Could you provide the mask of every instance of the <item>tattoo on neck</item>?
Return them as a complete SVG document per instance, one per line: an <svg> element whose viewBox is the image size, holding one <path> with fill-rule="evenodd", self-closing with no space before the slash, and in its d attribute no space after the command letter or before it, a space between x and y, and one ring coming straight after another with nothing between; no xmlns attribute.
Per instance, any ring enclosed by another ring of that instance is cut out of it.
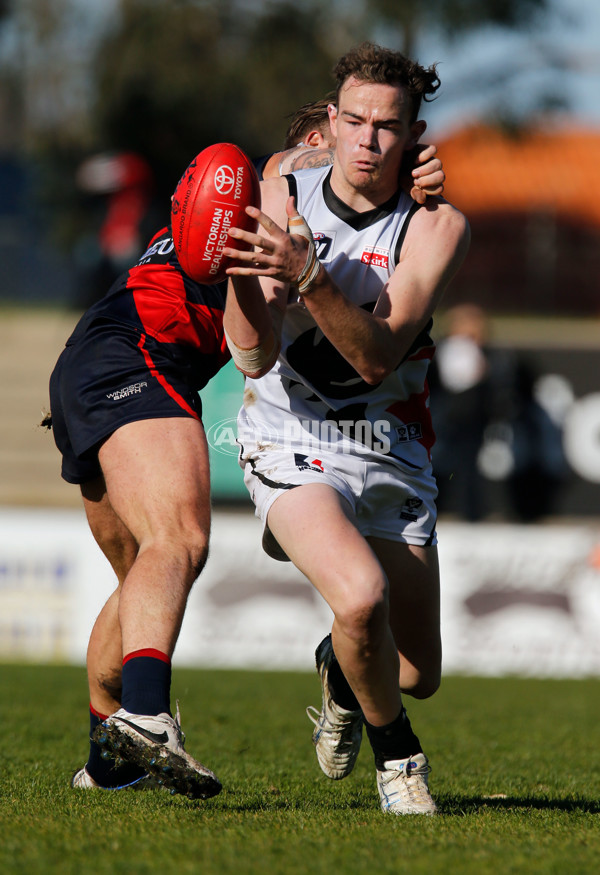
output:
<svg viewBox="0 0 600 875"><path fill-rule="evenodd" d="M327 166L333 163L334 149L316 149L301 154L294 158L290 165L290 171Z"/></svg>

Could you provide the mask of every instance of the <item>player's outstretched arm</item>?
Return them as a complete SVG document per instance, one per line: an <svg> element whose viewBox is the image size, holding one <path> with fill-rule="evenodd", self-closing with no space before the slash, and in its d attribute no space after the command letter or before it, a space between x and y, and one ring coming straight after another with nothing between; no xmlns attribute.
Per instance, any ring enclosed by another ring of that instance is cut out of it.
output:
<svg viewBox="0 0 600 875"><path fill-rule="evenodd" d="M469 245L469 228L464 216L442 199L418 210L411 221L404 243L400 263L383 287L372 314L348 300L341 290L333 284L326 270L322 266L304 300L305 305L325 335L368 385L376 385L393 371L408 353L414 340L426 325L440 301L443 293L464 259Z"/></svg>

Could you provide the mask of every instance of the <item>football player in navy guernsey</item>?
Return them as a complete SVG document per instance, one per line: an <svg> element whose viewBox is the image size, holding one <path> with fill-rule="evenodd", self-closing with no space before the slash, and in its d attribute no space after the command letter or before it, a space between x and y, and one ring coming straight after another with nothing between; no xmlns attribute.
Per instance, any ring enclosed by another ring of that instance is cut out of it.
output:
<svg viewBox="0 0 600 875"><path fill-rule="evenodd" d="M62 458L62 478L79 486L91 531L115 572L119 584L99 614L90 637L87 658L90 710L90 750L87 763L73 775L72 786L79 789L145 787L162 783L175 792L202 799L220 792L220 783L212 772L185 752L178 714L173 719L170 703L171 660L191 587L206 562L210 524L209 462L199 393L209 380L230 358L223 331L226 283L206 287L195 282L179 266L169 227L155 234L141 260L117 280L107 294L84 314L62 352L50 379L50 423ZM422 185L432 192L444 181L440 161L429 154L420 166Z"/></svg>
<svg viewBox="0 0 600 875"><path fill-rule="evenodd" d="M224 327L236 366L246 375L244 401L239 417L240 460L246 483L264 525L263 547L274 557L291 560L315 586L334 612L332 630L317 647L316 660L322 688L322 709L309 708L317 757L322 770L332 779L346 778L354 766L364 730L374 754L381 809L396 815L436 813L428 783L429 763L405 710L404 695L429 698L439 686L441 675L440 605L436 529L436 486L431 465L433 434L428 403L427 370L435 349L429 333L433 312L466 255L470 232L464 216L441 197L420 206L398 187L399 171L405 152L414 148L427 127L419 115L423 101L432 98L440 84L435 67L425 68L394 51L367 42L345 54L335 68L337 95L328 112L336 143L333 167L300 172L262 182L262 210L246 210L261 223L257 234L231 228L232 243L225 253L244 263L227 270L239 279L227 300ZM254 251L236 250L236 239L252 244Z"/></svg>
<svg viewBox="0 0 600 875"><path fill-rule="evenodd" d="M86 311L67 342L50 378L51 427L62 458L62 477L70 483L79 484L90 529L115 572L119 584L99 614L90 637L87 660L90 701L90 752L86 765L74 774L71 786L84 789L142 787L157 782L195 799L216 795L221 786L214 773L185 752L178 714L173 718L170 703L171 661L190 589L207 559L210 520L209 461L199 392L229 358L222 326L227 283L207 286L194 282L180 268L169 227L155 234L139 263L120 277L105 296Z"/></svg>

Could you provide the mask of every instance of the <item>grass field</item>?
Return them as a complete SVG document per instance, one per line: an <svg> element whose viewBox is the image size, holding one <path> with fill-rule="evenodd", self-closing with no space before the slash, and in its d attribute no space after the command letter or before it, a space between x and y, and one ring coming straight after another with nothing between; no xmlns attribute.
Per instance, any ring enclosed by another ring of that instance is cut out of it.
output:
<svg viewBox="0 0 600 875"><path fill-rule="evenodd" d="M600 682L448 678L433 700L408 703L412 721L432 762L431 788L441 810L438 818L396 817L379 812L371 752L364 744L354 773L343 782L330 782L319 772L310 739L311 725L303 712L306 705L319 702L318 679L311 674L174 670L173 699L179 697L189 751L215 770L225 785L220 797L197 803L160 791L109 793L71 790L67 785L71 772L86 760L86 679L82 668L2 665L0 672L0 726L4 740L0 765L0 873L33 873L190 873L255 875L389 873L595 873L600 871Z"/></svg>

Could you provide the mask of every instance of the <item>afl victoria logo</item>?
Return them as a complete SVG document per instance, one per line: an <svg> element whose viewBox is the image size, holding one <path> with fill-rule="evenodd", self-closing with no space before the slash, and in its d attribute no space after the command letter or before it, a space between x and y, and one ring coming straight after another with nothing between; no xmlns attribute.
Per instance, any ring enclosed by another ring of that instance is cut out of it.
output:
<svg viewBox="0 0 600 875"><path fill-rule="evenodd" d="M227 195L233 190L235 183L235 175L232 169L226 165L222 165L215 171L214 181L215 187L218 193L222 195Z"/></svg>

